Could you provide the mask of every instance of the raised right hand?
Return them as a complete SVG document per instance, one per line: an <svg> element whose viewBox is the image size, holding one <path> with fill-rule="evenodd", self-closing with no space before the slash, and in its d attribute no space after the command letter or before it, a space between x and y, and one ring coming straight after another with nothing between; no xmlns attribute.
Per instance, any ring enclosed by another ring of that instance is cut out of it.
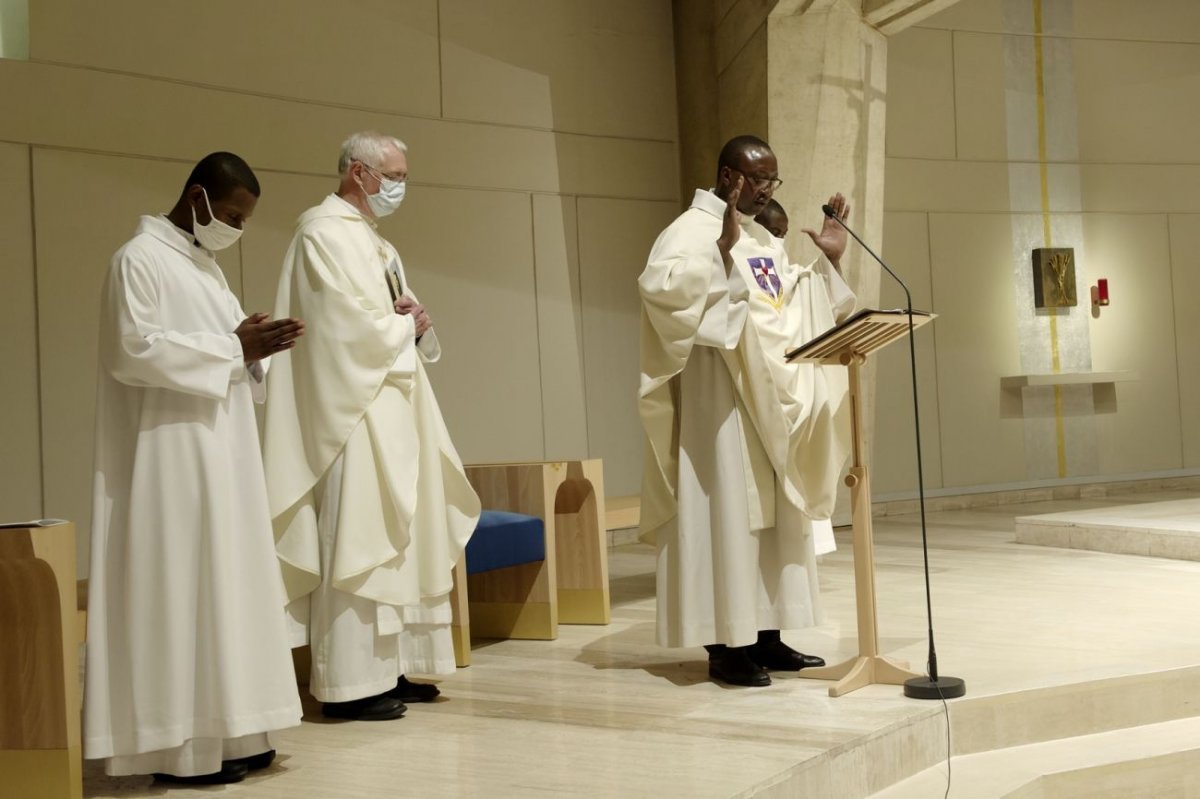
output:
<svg viewBox="0 0 1200 799"><path fill-rule="evenodd" d="M267 313L255 313L241 322L234 332L240 339L245 363L254 362L291 348L295 345L295 340L304 333L304 321L292 318L270 320Z"/></svg>
<svg viewBox="0 0 1200 799"><path fill-rule="evenodd" d="M740 213L737 209L741 191L744 183L744 177L739 175L736 183L731 190L727 199L727 207L724 214L721 236L717 239L717 245L723 256L728 256L740 236Z"/></svg>

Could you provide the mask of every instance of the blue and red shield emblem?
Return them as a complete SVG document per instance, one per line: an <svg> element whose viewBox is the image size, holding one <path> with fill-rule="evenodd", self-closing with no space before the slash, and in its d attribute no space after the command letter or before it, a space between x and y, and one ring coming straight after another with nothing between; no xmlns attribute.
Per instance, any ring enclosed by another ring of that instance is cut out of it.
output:
<svg viewBox="0 0 1200 799"><path fill-rule="evenodd" d="M782 300L782 283L775 269L772 257L748 258L748 263L756 281L762 291L768 298L772 305L779 306Z"/></svg>

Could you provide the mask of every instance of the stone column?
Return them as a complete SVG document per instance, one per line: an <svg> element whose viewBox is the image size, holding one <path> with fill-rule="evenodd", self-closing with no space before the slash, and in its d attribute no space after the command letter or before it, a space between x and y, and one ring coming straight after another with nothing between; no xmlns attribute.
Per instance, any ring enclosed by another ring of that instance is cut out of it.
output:
<svg viewBox="0 0 1200 799"><path fill-rule="evenodd" d="M775 196L790 216L789 251L792 258L804 264L817 256L817 249L800 228L818 228L823 220L820 208L834 192L842 192L852 204L848 224L877 252L881 252L884 198L887 38L863 19L860 4L846 0L815 0L802 9L781 1L768 17L768 140L777 155L784 183ZM881 270L853 239L842 262L844 275L859 297L860 307L879 305ZM871 361L863 371L863 435L871 442L874 430L875 370ZM848 521L848 494L844 489L839 500L838 522ZM867 445L863 455L869 460L871 447Z"/></svg>
<svg viewBox="0 0 1200 799"><path fill-rule="evenodd" d="M887 48L886 37L862 19L860 4L844 0L816 0L801 11L783 2L775 7L768 20L768 139L779 160L783 184L776 197L790 215L792 232L787 240L794 259L807 261L816 256L815 246L798 229L822 224L820 207L837 190L848 196L853 207L848 222L877 252L882 242ZM853 241L844 262L848 280L865 305L878 303L880 271Z"/></svg>

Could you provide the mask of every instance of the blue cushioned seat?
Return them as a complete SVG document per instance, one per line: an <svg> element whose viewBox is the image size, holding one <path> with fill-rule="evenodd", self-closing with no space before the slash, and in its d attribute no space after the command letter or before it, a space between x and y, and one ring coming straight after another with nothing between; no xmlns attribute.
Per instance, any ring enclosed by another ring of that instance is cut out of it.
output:
<svg viewBox="0 0 1200 799"><path fill-rule="evenodd" d="M545 537L543 520L537 517L505 511L483 510L476 528L466 547L466 565L468 574L475 574L492 570L545 560Z"/></svg>

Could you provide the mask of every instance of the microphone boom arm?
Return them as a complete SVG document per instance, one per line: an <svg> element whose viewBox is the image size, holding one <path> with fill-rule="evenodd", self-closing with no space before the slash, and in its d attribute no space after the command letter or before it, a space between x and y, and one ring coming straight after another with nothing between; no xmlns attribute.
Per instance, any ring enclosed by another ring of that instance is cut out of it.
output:
<svg viewBox="0 0 1200 799"><path fill-rule="evenodd" d="M833 220L855 240L896 282L904 292L909 325L909 343L916 451L919 507L927 613L927 624L929 641L928 658L929 679L918 678L906 681L905 695L915 698L944 698L965 695L965 684L959 678L949 677L939 684L939 678L933 628L924 485L920 427L912 297L909 289L903 280L852 230L842 220L830 204L825 204L821 207L825 216Z"/></svg>

